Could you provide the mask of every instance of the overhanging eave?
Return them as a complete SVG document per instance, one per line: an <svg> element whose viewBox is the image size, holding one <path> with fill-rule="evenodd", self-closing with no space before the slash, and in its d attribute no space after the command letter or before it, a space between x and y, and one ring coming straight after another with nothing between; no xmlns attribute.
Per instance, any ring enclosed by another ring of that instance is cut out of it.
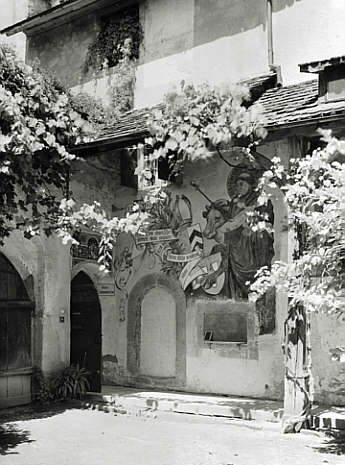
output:
<svg viewBox="0 0 345 465"><path fill-rule="evenodd" d="M118 9L138 3L137 1L133 0L67 0L67 1L54 7L27 18L19 22L5 28L0 31L0 34L6 34L7 36L11 36L20 32L23 32L28 35L31 35L40 31L49 29L73 19L97 10L103 9L108 7L114 10Z"/></svg>

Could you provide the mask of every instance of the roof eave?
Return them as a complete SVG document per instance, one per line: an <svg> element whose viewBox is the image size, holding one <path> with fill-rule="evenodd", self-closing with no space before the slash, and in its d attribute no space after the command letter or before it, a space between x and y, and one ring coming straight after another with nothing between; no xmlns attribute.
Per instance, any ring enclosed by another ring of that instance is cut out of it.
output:
<svg viewBox="0 0 345 465"><path fill-rule="evenodd" d="M119 149L128 147L128 144L134 144L139 142L149 135L149 130L138 132L119 137L111 137L92 141L88 143L81 144L71 149L74 152L85 152L87 155L89 151L97 148L103 151L111 149ZM265 127L269 134L275 132L300 128L310 126L316 126L324 124L328 124L334 122L338 122L342 120L345 122L345 109L341 114L324 117L311 118L304 120L300 120L282 124L272 125L266 125Z"/></svg>
<svg viewBox="0 0 345 465"><path fill-rule="evenodd" d="M66 16L70 17L77 16L81 13L85 14L85 13L104 8L110 6L114 9L135 3L138 3L133 0L67 0L66 2L41 12L5 28L0 30L0 34L6 34L7 36L11 36L20 32L23 32L28 35L44 29L47 29L53 26L57 23L66 21Z"/></svg>
<svg viewBox="0 0 345 465"><path fill-rule="evenodd" d="M87 143L80 144L70 149L72 153L81 152L88 154L89 150L99 149L103 151L114 149L119 149L123 148L128 147L128 144L133 144L138 143L150 134L147 130L135 133L129 134L125 136L119 137L112 137L94 140Z"/></svg>
<svg viewBox="0 0 345 465"><path fill-rule="evenodd" d="M299 64L300 71L306 73L319 73L323 72L326 68L334 66L339 66L345 64L345 55L341 56L333 57L332 58Z"/></svg>
<svg viewBox="0 0 345 465"><path fill-rule="evenodd" d="M268 132L281 130L288 129L296 128L304 126L319 124L323 124L327 123L336 122L343 120L345 120L345 109L336 115L325 116L305 119L306 120L298 120L286 123L279 124L273 125L266 125L265 127Z"/></svg>

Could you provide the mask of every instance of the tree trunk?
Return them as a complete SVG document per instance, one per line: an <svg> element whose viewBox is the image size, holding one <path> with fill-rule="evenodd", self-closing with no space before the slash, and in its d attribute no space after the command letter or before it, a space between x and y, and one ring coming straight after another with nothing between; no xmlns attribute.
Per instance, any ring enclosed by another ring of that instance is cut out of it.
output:
<svg viewBox="0 0 345 465"><path fill-rule="evenodd" d="M309 419L312 404L311 373L310 327L309 315L302 306L290 306L288 317L285 322L285 339L284 344L285 366L285 385L284 406L283 433L294 432L299 432L302 426Z"/></svg>

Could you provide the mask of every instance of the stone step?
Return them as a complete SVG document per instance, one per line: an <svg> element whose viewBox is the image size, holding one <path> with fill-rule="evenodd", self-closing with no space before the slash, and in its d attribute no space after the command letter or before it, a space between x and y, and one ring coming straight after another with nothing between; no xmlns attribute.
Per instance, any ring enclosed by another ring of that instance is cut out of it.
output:
<svg viewBox="0 0 345 465"><path fill-rule="evenodd" d="M312 426L317 429L330 430L345 431L345 408L329 407L331 408L323 407L325 408L319 407L313 409Z"/></svg>
<svg viewBox="0 0 345 465"><path fill-rule="evenodd" d="M87 401L96 408L106 410L109 406L116 411L130 412L136 414L160 411L210 416L214 416L252 420L276 422L280 421L283 413L282 402L258 399L208 395L200 395L176 392L162 392L132 389L114 388L110 389L108 387L101 393L89 393L87 397Z"/></svg>
<svg viewBox="0 0 345 465"><path fill-rule="evenodd" d="M249 398L203 394L197 394L178 392L153 391L144 389L127 388L112 386L103 386L103 393L88 393L84 407L108 412L138 416L153 417L155 412L170 412L210 416L233 418L279 423L283 416L283 403L279 401L266 400ZM313 411L311 427L315 429L341 431L345 431L345 408L328 407L330 408L315 406Z"/></svg>

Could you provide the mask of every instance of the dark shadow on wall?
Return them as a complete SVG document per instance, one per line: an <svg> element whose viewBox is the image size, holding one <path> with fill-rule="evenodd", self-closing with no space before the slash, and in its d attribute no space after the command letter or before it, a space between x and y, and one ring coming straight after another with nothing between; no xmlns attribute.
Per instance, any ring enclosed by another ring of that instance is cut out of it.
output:
<svg viewBox="0 0 345 465"><path fill-rule="evenodd" d="M294 5L296 3L304 1L302 0L272 0L273 13L278 12L288 7L290 7Z"/></svg>
<svg viewBox="0 0 345 465"><path fill-rule="evenodd" d="M195 0L194 27L194 47L202 44L216 40L223 37L231 36L262 26L264 30L266 29L267 17L267 0ZM274 14L303 0L273 0L272 6Z"/></svg>

